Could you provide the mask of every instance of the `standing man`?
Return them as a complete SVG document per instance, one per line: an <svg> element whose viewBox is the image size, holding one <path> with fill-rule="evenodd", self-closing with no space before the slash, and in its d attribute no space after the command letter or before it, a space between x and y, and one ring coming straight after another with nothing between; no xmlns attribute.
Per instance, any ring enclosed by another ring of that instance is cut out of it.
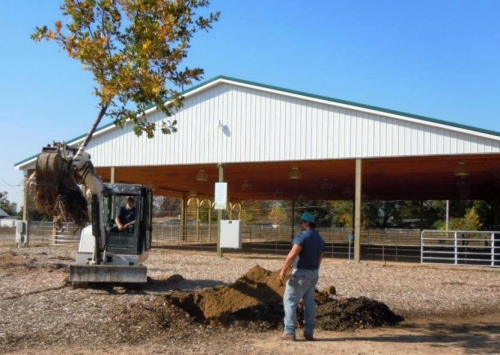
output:
<svg viewBox="0 0 500 355"><path fill-rule="evenodd" d="M296 236L292 242L292 248L287 257L280 271L280 278L283 283L285 281L286 271L293 265L293 270L290 278L287 282L283 300L285 316L284 319L284 332L281 336L282 340L295 341L296 319L297 306L303 297L304 303L304 336L306 341L314 341L313 337L316 318L316 305L314 296L316 287L319 277L319 269L325 247L325 244L323 239L316 229L315 217L310 213L302 213L300 224L301 232Z"/></svg>

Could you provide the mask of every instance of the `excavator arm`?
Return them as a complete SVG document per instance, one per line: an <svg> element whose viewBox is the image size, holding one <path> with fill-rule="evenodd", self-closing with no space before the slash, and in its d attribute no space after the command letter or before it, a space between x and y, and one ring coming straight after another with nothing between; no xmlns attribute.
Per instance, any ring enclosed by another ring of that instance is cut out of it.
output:
<svg viewBox="0 0 500 355"><path fill-rule="evenodd" d="M59 142L54 142L52 146L44 147L37 159L36 166L35 183L30 186L30 191L36 207L39 211L53 217L56 225L71 220L81 227L85 226L89 220L87 199L83 195L82 191L78 185L83 184L91 197L92 211L92 231L95 238L95 249L93 259L93 264L101 264L105 243L105 236L104 225L101 220L103 215L103 197L106 192L106 188L96 171L90 159L90 154L86 152Z"/></svg>

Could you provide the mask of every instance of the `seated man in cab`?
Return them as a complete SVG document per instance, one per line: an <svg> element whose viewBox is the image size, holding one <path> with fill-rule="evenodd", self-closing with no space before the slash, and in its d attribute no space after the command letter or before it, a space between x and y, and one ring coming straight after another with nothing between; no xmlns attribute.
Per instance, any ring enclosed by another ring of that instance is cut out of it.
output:
<svg viewBox="0 0 500 355"><path fill-rule="evenodd" d="M127 202L126 206L121 206L118 213L117 217L115 219L116 227L115 231L124 232L131 234L133 234L134 230L135 220L135 211L136 213L135 204L135 198L132 196L127 197Z"/></svg>

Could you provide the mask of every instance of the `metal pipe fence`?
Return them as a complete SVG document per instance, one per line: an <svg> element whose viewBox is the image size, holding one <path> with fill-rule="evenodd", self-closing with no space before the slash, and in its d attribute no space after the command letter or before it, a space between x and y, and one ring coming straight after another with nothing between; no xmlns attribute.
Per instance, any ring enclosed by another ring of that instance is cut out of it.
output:
<svg viewBox="0 0 500 355"><path fill-rule="evenodd" d="M79 243L81 229L75 226L74 223L64 223L61 228L55 229L53 223L48 221L32 221L28 223L29 239L29 246L41 246L58 245L70 243ZM0 230L0 235L2 243L15 243L16 227L2 227Z"/></svg>
<svg viewBox="0 0 500 355"><path fill-rule="evenodd" d="M362 255L371 260L410 262L420 262L420 231L411 229L386 229L384 230L365 230L361 234Z"/></svg>
<svg viewBox="0 0 500 355"><path fill-rule="evenodd" d="M397 229L375 230L362 230L360 238L362 260L370 260L462 265L493 266L498 267L500 263L500 232L488 231L469 231L407 230ZM153 228L152 248L176 248L186 250L217 251L218 225L189 225L154 223ZM249 225L242 228L242 249L224 249L228 253L243 252L247 253L285 255L289 252L293 236L299 232L298 227L287 226ZM68 224L58 231L54 230L52 222L29 222L29 246L59 245L71 243L78 244L81 233L72 224ZM340 228L318 228L326 243L325 257L349 260L354 258L354 240L349 238L352 229ZM1 242L15 242L15 227L0 227L0 238Z"/></svg>
<svg viewBox="0 0 500 355"><path fill-rule="evenodd" d="M500 243L499 232L491 231L446 231L424 230L421 233L421 263L464 265L500 267Z"/></svg>
<svg viewBox="0 0 500 355"><path fill-rule="evenodd" d="M370 260L403 261L420 262L420 230L368 230L361 233L361 253L363 259ZM174 247L186 249L211 250L216 250L218 230L216 226L201 225L197 228L193 225L184 226L176 225L157 225L153 228L153 246ZM283 226L275 227L258 225L243 226L242 235L242 252L286 255L289 251L293 236L299 232L299 228L292 229L292 226ZM354 240L348 239L352 229L342 228L318 228L326 243L325 257L351 260L354 256Z"/></svg>

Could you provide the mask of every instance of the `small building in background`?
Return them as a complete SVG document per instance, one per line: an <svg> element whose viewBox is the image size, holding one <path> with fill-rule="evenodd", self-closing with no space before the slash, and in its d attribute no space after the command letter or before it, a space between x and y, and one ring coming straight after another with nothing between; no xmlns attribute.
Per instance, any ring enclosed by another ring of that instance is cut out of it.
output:
<svg viewBox="0 0 500 355"><path fill-rule="evenodd" d="M0 227L14 227L18 218L17 216L9 216L6 212L1 209L0 210Z"/></svg>

